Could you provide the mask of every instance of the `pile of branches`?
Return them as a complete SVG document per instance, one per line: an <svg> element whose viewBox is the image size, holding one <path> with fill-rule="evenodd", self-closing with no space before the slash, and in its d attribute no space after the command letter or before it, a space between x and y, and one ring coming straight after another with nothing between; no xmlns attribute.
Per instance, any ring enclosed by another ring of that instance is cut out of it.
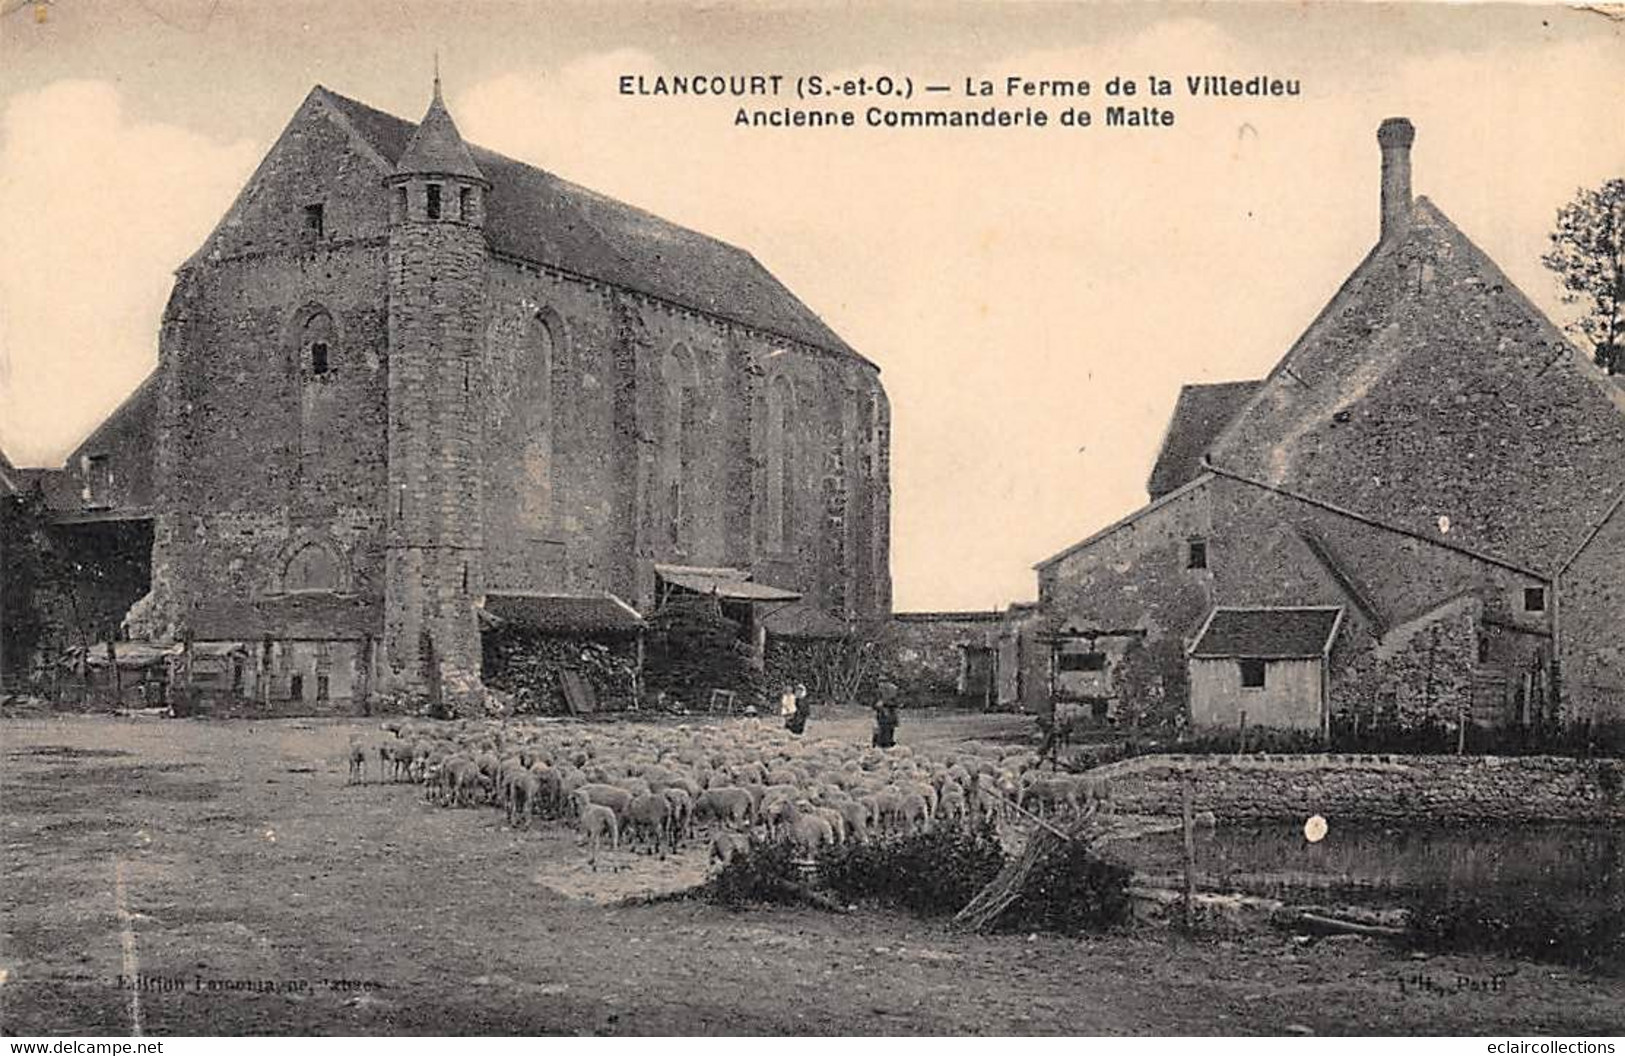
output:
<svg viewBox="0 0 1625 1056"><path fill-rule="evenodd" d="M1096 848L1111 826L1093 807L1085 815L1062 830L1043 822L1033 833L1020 856L1010 860L1000 872L956 914L954 923L973 931L1004 930L1037 930L1074 934L1102 929L1126 921L1130 910L1128 886L1132 871L1099 856Z"/></svg>

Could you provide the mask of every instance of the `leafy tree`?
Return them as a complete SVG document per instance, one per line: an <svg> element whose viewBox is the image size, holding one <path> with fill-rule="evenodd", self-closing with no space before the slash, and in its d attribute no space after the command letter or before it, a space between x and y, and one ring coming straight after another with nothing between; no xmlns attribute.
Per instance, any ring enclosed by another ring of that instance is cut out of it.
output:
<svg viewBox="0 0 1625 1056"><path fill-rule="evenodd" d="M0 623L7 686L24 684L36 650L58 644L64 630L64 616L68 614L83 643L87 636L77 624L78 608L71 565L50 533L50 511L39 488L34 488L21 494L0 498L0 611L5 614Z"/></svg>
<svg viewBox="0 0 1625 1056"><path fill-rule="evenodd" d="M1568 327L1571 333L1579 334L1591 344L1596 362L1610 374L1625 372L1625 178L1613 178L1594 189L1580 189L1574 200L1559 210L1555 229L1549 236L1553 247L1542 259L1545 266L1557 274L1563 288L1563 303L1583 305L1584 313Z"/></svg>

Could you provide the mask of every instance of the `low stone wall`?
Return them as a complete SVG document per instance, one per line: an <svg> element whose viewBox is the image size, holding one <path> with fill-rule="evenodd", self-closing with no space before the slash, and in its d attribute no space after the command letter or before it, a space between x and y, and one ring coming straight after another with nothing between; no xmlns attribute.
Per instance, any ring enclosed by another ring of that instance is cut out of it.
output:
<svg viewBox="0 0 1625 1056"><path fill-rule="evenodd" d="M1331 820L1494 822L1625 822L1625 761L1550 757L1354 755L1156 755L1127 760L1088 771L1091 777L1109 778L1114 809L1127 814L1177 815L1181 808L1181 772L1190 772L1195 811L1210 811L1221 823L1245 820L1303 818L1319 813Z"/></svg>

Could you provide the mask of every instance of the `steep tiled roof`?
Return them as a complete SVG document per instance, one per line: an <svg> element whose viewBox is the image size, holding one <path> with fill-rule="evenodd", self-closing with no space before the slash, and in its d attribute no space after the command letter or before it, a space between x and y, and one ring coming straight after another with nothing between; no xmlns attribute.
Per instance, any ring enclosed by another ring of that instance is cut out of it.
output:
<svg viewBox="0 0 1625 1056"><path fill-rule="evenodd" d="M1234 658L1301 659L1321 657L1327 649L1338 626L1342 610L1335 607L1307 607L1303 608L1219 608L1214 611L1191 651L1191 656L1197 658Z"/></svg>
<svg viewBox="0 0 1625 1056"><path fill-rule="evenodd" d="M1212 442L1263 382L1259 380L1182 386L1148 484L1149 497L1154 500L1195 479L1203 472L1201 460Z"/></svg>
<svg viewBox="0 0 1625 1056"><path fill-rule="evenodd" d="M1529 571L1551 573L1625 489L1625 404L1601 375L1475 244L1427 199L1414 201L1407 228L1373 250L1208 449L1213 470L1275 488L1389 527Z"/></svg>
<svg viewBox="0 0 1625 1056"><path fill-rule="evenodd" d="M476 146L469 149L473 161L492 186L486 198L486 237L493 251L601 280L824 349L857 354L747 252L569 182L553 174ZM315 89L391 166L400 162L418 126L322 87Z"/></svg>

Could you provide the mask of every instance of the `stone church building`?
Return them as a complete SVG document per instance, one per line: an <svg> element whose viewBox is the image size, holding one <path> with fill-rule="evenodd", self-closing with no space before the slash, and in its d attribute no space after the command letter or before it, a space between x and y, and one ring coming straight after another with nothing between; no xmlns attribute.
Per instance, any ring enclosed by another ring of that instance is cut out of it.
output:
<svg viewBox="0 0 1625 1056"><path fill-rule="evenodd" d="M746 252L463 141L436 85L427 114L415 125L318 86L311 92L206 242L180 267L163 320L157 371L75 455L50 490L69 518L150 521L150 590L129 615L136 637L193 643L233 657L232 690L251 699L341 702L383 692L480 693L482 620L488 598L524 598L509 611L591 612L579 599L610 597L646 614L671 591L715 594L760 647L765 634L818 635L889 616L889 405L877 371Z"/></svg>
<svg viewBox="0 0 1625 1056"><path fill-rule="evenodd" d="M1412 124L1391 118L1378 131L1381 160L1381 238L1265 379L1183 389L1150 479L1150 503L1038 565L1038 611L1023 616L1022 699L1035 710L1063 701L1107 719L1145 708L1223 728L1270 714L1292 728L1324 730L1331 722L1507 726L1625 719L1625 391L1599 372L1436 205L1411 193Z"/></svg>

